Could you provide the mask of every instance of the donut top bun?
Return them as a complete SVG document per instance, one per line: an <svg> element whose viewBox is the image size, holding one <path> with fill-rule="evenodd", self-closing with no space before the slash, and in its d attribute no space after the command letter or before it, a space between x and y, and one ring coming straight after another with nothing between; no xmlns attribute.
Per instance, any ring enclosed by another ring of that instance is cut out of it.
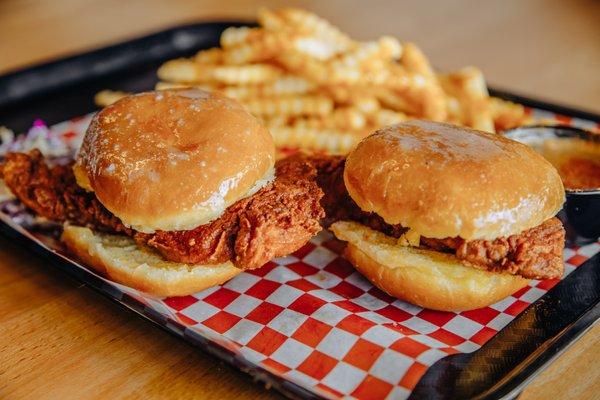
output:
<svg viewBox="0 0 600 400"><path fill-rule="evenodd" d="M127 97L105 108L95 115L86 133L74 168L78 183L83 187L94 192L101 203L127 225L142 232L188 230L216 219L227 207L240 199L252 194L274 178L274 144L271 136L264 126L238 103L221 95L193 89L185 89L142 93Z"/></svg>
<svg viewBox="0 0 600 400"><path fill-rule="evenodd" d="M467 240L482 239L489 240L518 233L538 225L556 214L564 203L564 190L560 177L553 166L528 146L508 139L502 136L446 124L423 121L411 121L384 128L363 140L348 156L345 167L344 180L349 193L362 210L379 214L388 224L400 224L430 238L460 237Z"/></svg>

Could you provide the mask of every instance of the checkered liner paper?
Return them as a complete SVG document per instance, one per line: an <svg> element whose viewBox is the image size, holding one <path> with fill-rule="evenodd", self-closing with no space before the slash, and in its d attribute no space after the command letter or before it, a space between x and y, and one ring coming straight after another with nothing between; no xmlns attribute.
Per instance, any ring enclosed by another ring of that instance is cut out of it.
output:
<svg viewBox="0 0 600 400"><path fill-rule="evenodd" d="M445 355L475 351L479 348L528 306L546 293L559 280L531 281L529 285L506 299L486 308L460 313L430 311L395 299L374 287L340 256L343 244L324 231L291 256L273 260L260 269L243 273L225 284L189 296L165 298L156 298L121 285L105 280L108 293L119 300L129 296L142 304L143 312L190 341L219 346L242 365L263 369L322 397L368 399L382 398L405 399L428 368ZM11 207L18 208L14 203L5 203L0 218L30 238L60 254L60 245L48 237L27 231L23 212L10 212ZM90 116L58 124L50 128L50 133L75 148L89 122ZM566 248L564 255L567 275L600 250L600 242L582 247ZM559 116L561 122L597 129L598 124ZM548 112L535 110L534 114L541 118L556 117ZM84 268L73 262L73 268Z"/></svg>

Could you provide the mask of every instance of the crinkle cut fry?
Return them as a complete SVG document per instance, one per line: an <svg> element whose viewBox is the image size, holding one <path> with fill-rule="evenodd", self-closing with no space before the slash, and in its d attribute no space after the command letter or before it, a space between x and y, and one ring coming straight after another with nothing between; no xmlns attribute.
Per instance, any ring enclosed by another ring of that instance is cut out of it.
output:
<svg viewBox="0 0 600 400"><path fill-rule="evenodd" d="M220 218L193 230L169 232L160 231L150 234L140 233L124 226L118 218L105 209L92 193L85 191L76 184L71 166L59 166L49 167L40 152L35 150L30 153L9 153L0 168L0 175L14 194L29 208L39 215L58 222L68 222L111 233L123 233L133 237L138 243L155 249L168 260L193 264L212 264L231 260L238 268L247 269L258 268L274 257L282 256L294 251L304 244L321 229L319 221L324 215L320 202L323 193L316 184L316 169L305 157L297 156L281 160L276 165L277 179L252 196L237 202L226 210Z"/></svg>

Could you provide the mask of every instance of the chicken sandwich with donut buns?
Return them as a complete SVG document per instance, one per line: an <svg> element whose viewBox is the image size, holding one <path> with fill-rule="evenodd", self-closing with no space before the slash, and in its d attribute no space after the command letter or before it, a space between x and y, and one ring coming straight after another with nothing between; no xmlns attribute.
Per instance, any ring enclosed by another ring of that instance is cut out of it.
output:
<svg viewBox="0 0 600 400"><path fill-rule="evenodd" d="M352 264L377 286L391 295L426 308L453 311L479 308L496 302L525 286L528 279L560 278L563 273L564 228L556 216L564 201L564 189L557 171L531 148L498 135L446 124L422 121L411 121L383 128L365 139L346 157L316 159L315 164L320 172L318 180L325 193L322 203L332 230L339 239L348 242L345 254Z"/></svg>
<svg viewBox="0 0 600 400"><path fill-rule="evenodd" d="M0 167L0 177L19 200L38 215L64 224L62 239L68 248L87 264L116 281L158 295L178 295L189 294L226 281L246 269L258 268L272 258L289 254L303 245L321 229L319 223L324 214L319 202L323 193L316 183L316 168L303 157L292 157L275 162L273 138L262 124L235 101L218 94L194 89L183 89L142 93L124 98L96 113L88 129L75 162L67 165L53 164L38 151L27 153L8 153Z"/></svg>

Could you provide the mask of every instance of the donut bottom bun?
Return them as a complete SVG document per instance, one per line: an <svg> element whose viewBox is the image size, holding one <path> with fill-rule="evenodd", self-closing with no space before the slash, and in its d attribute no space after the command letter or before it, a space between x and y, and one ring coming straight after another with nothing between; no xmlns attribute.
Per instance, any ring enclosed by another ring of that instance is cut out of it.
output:
<svg viewBox="0 0 600 400"><path fill-rule="evenodd" d="M89 267L116 282L156 296L177 296L188 295L225 282L242 272L230 262L212 265L191 265L166 261L153 251L139 246L130 238L124 236L93 233L89 228L65 225L61 239L66 244L67 248Z"/></svg>
<svg viewBox="0 0 600 400"><path fill-rule="evenodd" d="M338 239L348 242L344 255L357 269L377 287L394 297L428 309L444 311L464 311L488 306L508 296L527 285L528 281L522 277L506 273L490 272L461 264L455 256L434 251L399 245L396 239L354 222L341 221L334 224L330 228Z"/></svg>

